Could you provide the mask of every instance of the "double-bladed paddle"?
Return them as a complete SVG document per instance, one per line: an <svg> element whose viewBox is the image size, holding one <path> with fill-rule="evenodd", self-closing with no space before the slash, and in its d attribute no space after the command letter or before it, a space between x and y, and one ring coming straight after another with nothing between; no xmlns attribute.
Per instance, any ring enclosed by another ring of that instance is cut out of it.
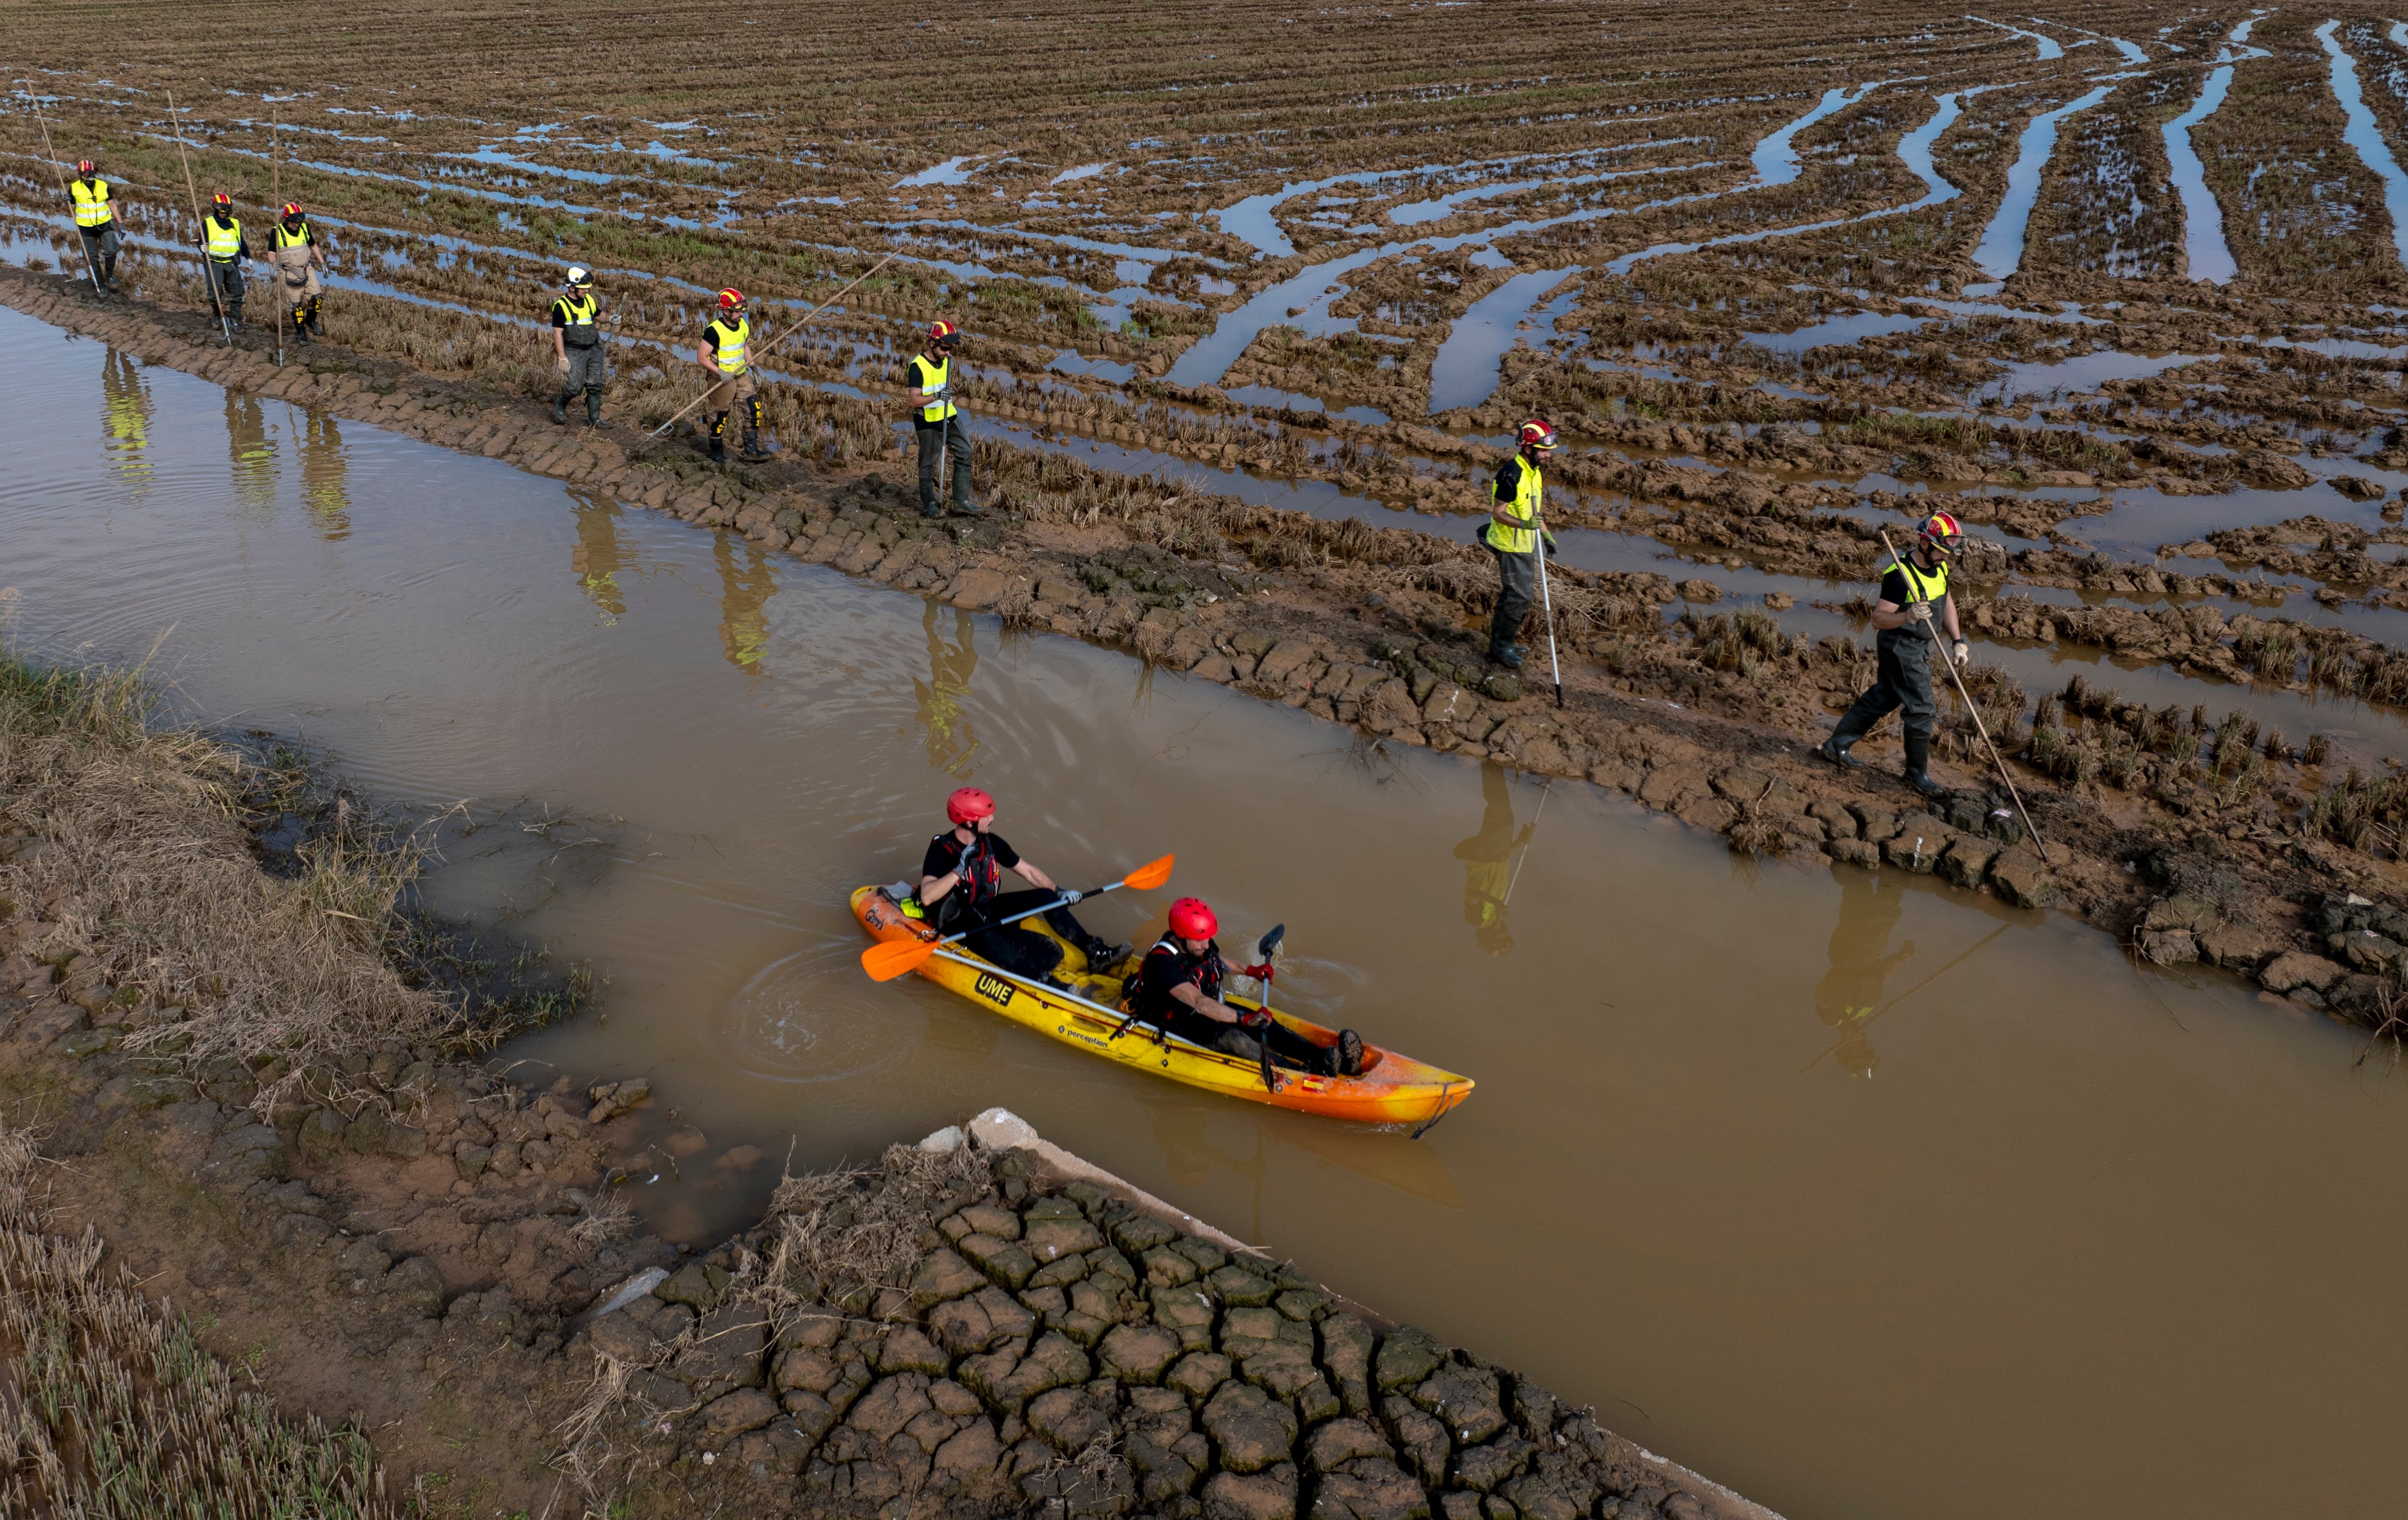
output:
<svg viewBox="0 0 2408 1520"><path fill-rule="evenodd" d="M1085 893L1058 893L1053 900L995 923L942 938L883 941L865 949L860 960L864 969L874 982L891 981L916 969L933 956L940 946L951 944L984 928L998 928L1039 913L1124 886L1149 891L1164 885L1171 872L1176 856L1167 855L1129 872L1123 879Z"/></svg>

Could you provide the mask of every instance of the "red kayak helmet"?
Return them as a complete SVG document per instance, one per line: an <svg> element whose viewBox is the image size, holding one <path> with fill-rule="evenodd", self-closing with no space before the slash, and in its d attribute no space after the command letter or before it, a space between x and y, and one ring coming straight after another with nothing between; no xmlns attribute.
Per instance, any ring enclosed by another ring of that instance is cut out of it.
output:
<svg viewBox="0 0 2408 1520"><path fill-rule="evenodd" d="M1211 909L1199 898L1182 897L1172 904L1168 911L1168 922L1170 931L1180 939L1210 941L1217 933L1217 919Z"/></svg>
<svg viewBox="0 0 2408 1520"><path fill-rule="evenodd" d="M992 818L996 811L996 804L990 794L978 787L964 787L951 794L947 802L947 816L955 825L969 825L979 820Z"/></svg>

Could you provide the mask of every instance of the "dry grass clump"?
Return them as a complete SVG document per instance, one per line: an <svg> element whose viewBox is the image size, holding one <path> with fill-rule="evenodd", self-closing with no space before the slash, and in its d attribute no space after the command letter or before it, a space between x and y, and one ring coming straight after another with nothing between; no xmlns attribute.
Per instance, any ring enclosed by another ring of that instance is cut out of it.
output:
<svg viewBox="0 0 2408 1520"><path fill-rule="evenodd" d="M245 826L246 791L263 772L239 753L189 729L153 726L154 697L138 672L45 670L0 653L0 831L28 844L0 859L0 895L36 917L23 948L85 980L112 982L132 1047L182 1050L192 1060L281 1058L291 1069L393 1039L414 1044L439 1037L453 1017L441 998L406 984L382 954L401 926L397 907L420 860L348 799L297 850L291 876L262 870Z"/></svg>
<svg viewBox="0 0 2408 1520"><path fill-rule="evenodd" d="M382 1478L366 1438L349 1428L328 1430L311 1417L296 1427L279 1419L272 1398L237 1389L226 1367L198 1346L185 1325L141 1298L128 1270L102 1265L103 1243L92 1230L77 1240L46 1232L47 1212L32 1177L39 1159L28 1131L0 1129L0 1512L14 1516L74 1516L98 1520L152 1520L171 1515L377 1520L400 1514L381 1498Z"/></svg>
<svg viewBox="0 0 2408 1520"><path fill-rule="evenodd" d="M770 1244L754 1296L771 1312L783 1318L821 1302L855 1314L875 1307L882 1288L896 1288L923 1253L922 1235L950 1204L982 1196L994 1185L986 1157L965 1145L942 1154L898 1145L887 1148L879 1167L783 1176L771 1198L766 1223Z"/></svg>

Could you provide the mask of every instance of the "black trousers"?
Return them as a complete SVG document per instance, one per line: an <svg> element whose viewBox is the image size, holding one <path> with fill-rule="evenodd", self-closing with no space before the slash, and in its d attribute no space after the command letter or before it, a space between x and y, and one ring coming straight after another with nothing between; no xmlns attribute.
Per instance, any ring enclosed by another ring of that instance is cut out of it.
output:
<svg viewBox="0 0 2408 1520"><path fill-rule="evenodd" d="M970 510L971 473L971 446L963 419L958 415L940 423L915 422L921 508L924 515L935 516L940 512L946 481L939 477L943 466L949 460L951 466L951 500L954 510L967 513Z"/></svg>
<svg viewBox="0 0 2408 1520"><path fill-rule="evenodd" d="M97 228L79 228L79 232L89 265L97 272L103 283L113 283L115 266L122 243L122 237L113 220Z"/></svg>
<svg viewBox="0 0 2408 1520"><path fill-rule="evenodd" d="M226 316L231 321L239 321L247 283L240 262L234 260L218 260L213 258L207 261L208 271L216 287Z"/></svg>
<svg viewBox="0 0 2408 1520"><path fill-rule="evenodd" d="M1928 759L1936 715L1928 639L1913 627L1880 632L1877 640L1877 680L1845 712L1828 742L1835 750L1844 752L1892 710L1900 712L1906 753L1906 768L1910 774L1922 775Z"/></svg>
<svg viewBox="0 0 2408 1520"><path fill-rule="evenodd" d="M948 908L956 898L952 893L939 903L936 927L946 936L969 930L964 942L972 952L1004 968L1026 977L1042 977L1054 971L1062 958L1062 947L1054 939L1017 925L988 926L1053 899L1057 894L1040 889L1029 889L999 895L971 909ZM1067 905L1048 911L1041 917L1060 937L1083 949L1102 943L1080 924Z"/></svg>
<svg viewBox="0 0 2408 1520"><path fill-rule="evenodd" d="M1259 1038L1268 1038L1275 1067L1328 1075L1334 1071L1334 1054L1273 1021L1266 1030L1261 1025L1250 1030L1211 1019L1183 1006L1170 1016L1169 1032L1191 1042L1250 1061L1260 1060Z"/></svg>
<svg viewBox="0 0 2408 1520"><path fill-rule="evenodd" d="M1500 578L1500 588L1489 639L1492 652L1515 642L1521 626L1536 597L1538 562L1536 553L1510 553L1484 540L1498 561Z"/></svg>

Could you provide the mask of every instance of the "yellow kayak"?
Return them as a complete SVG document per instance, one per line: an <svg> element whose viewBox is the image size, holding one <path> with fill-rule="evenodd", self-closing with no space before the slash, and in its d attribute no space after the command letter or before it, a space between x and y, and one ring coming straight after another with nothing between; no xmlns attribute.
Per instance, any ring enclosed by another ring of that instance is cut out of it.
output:
<svg viewBox="0 0 2408 1520"><path fill-rule="evenodd" d="M998 969L958 944L946 947L919 968L918 974L982 1007L1062 1042L1185 1084L1278 1107L1366 1123L1426 1126L1452 1110L1472 1091L1473 1081L1367 1043L1359 1076L1322 1076L1281 1068L1278 1091L1266 1091L1258 1062L1201 1047L1139 1024L1121 1033L1125 1017L1115 1011L1124 992L1124 978L1090 973L1081 951L1065 943L1064 959L1054 974L1077 990L1067 994ZM866 930L880 941L918 938L923 925L905 914L882 886L862 886L852 895L852 908ZM1336 1045L1340 1032L1272 1008L1270 1014L1288 1029L1324 1048ZM1017 925L1055 938L1039 918ZM1258 1001L1226 997L1230 1006L1254 1010Z"/></svg>

